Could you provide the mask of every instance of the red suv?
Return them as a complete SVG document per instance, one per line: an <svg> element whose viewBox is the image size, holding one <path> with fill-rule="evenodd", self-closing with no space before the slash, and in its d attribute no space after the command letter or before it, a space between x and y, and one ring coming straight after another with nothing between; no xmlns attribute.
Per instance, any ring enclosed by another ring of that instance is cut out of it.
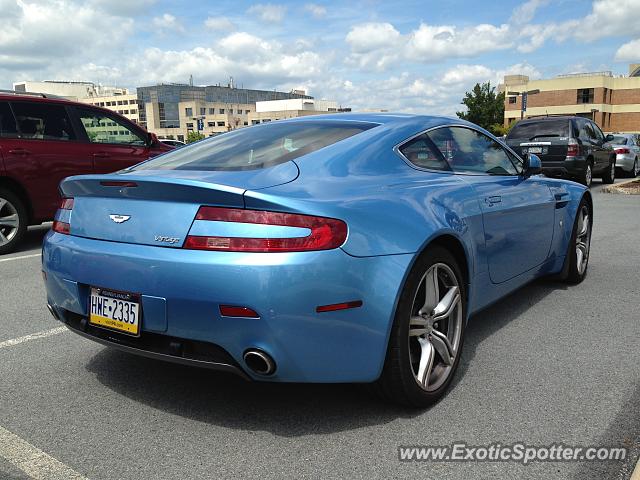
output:
<svg viewBox="0 0 640 480"><path fill-rule="evenodd" d="M67 100L48 98L43 95L0 94L0 254L11 252L20 241L28 225L39 224L52 219L60 202L58 187L61 180L70 175L113 172L138 163L173 148L158 141L156 137L129 120L109 110Z"/></svg>

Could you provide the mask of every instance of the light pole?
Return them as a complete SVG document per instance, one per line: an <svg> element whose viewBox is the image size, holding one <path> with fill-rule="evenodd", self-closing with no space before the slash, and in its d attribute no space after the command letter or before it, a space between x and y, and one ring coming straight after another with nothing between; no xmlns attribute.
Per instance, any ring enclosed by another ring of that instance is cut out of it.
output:
<svg viewBox="0 0 640 480"><path fill-rule="evenodd" d="M540 89L534 89L529 91L517 92L511 91L507 92L507 96L522 96L521 113L521 121L524 117L524 113L527 107L528 95L531 95L540 93Z"/></svg>

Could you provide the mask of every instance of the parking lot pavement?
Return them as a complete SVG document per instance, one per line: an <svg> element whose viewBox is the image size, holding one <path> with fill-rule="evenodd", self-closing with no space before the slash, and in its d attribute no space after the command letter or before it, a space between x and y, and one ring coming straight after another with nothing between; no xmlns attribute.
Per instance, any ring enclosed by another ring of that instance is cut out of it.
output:
<svg viewBox="0 0 640 480"><path fill-rule="evenodd" d="M70 474L93 479L212 478L256 477L263 478L409 478L628 479L638 456L640 424L640 311L637 300L640 294L640 196L602 194L594 186L595 220L589 273L585 282L575 287L538 280L470 320L460 367L450 391L439 403L426 411L413 411L382 404L357 385L279 385L248 383L227 375L148 360L108 349L68 332L36 337L12 345L6 341L59 327L46 311L37 255L42 232L35 228L30 247L11 256L14 260L0 263L0 346L0 394L0 431L19 436L19 449L0 434L0 478L29 478L17 466L16 457L35 469L43 462L50 473L40 478L69 478ZM510 443L625 446L633 448L626 462L576 463L540 462L525 466L515 463L479 462L437 463L431 462L399 463L398 445L443 445L461 441L470 444Z"/></svg>

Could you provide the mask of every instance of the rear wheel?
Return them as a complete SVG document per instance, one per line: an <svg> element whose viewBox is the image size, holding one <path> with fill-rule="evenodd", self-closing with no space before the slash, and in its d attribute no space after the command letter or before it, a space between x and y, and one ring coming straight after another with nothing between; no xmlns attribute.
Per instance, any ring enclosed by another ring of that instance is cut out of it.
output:
<svg viewBox="0 0 640 480"><path fill-rule="evenodd" d="M570 242L567 252L569 266L567 278L568 283L577 284L583 281L587 272L590 250L590 245L592 229L592 210L590 204L583 198L577 211Z"/></svg>
<svg viewBox="0 0 640 480"><path fill-rule="evenodd" d="M22 238L26 230L27 224L27 214L25 206L19 198L10 190L0 188L0 255L13 251Z"/></svg>
<svg viewBox="0 0 640 480"><path fill-rule="evenodd" d="M593 166L592 161L588 160L585 165L582 175L578 179L578 181L589 188L591 187L593 176Z"/></svg>
<svg viewBox="0 0 640 480"><path fill-rule="evenodd" d="M609 165L608 167L604 172L602 177L603 183L607 184L611 184L614 183L615 177L615 173L616 169L615 160L611 160Z"/></svg>
<svg viewBox="0 0 640 480"><path fill-rule="evenodd" d="M634 178L638 176L639 171L638 158L636 157L631 171L630 174L631 177Z"/></svg>
<svg viewBox="0 0 640 480"><path fill-rule="evenodd" d="M466 295L464 282L456 259L445 248L434 246L424 253L416 263L408 277L398 305L389 341L388 350L382 375L375 385L376 391L387 400L414 407L425 407L435 402L443 395L451 381L460 359L466 315Z"/></svg>

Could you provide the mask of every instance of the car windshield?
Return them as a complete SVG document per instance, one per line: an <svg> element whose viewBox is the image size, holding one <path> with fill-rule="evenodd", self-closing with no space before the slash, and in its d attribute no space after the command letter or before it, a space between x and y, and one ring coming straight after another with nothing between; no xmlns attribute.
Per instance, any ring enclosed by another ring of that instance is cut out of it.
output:
<svg viewBox="0 0 640 480"><path fill-rule="evenodd" d="M525 122L516 124L512 129L507 136L507 140L519 139L530 140L543 137L569 137L569 121L562 119L564 120L547 120L536 122Z"/></svg>
<svg viewBox="0 0 640 480"><path fill-rule="evenodd" d="M227 171L260 169L286 162L328 146L376 126L375 123L347 121L328 121L309 121L272 123L241 129L220 135L174 151L134 167L133 170L167 169L172 170Z"/></svg>
<svg viewBox="0 0 640 480"><path fill-rule="evenodd" d="M614 135L614 139L607 143L610 143L608 144L622 145L626 145L628 140L627 137Z"/></svg>

